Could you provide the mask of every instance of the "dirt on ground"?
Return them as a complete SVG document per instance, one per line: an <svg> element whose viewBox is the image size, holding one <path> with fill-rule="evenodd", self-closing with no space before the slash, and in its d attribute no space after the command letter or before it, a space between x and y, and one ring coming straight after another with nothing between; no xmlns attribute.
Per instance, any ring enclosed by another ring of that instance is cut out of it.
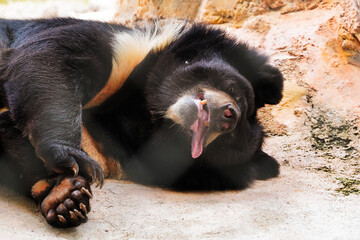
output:
<svg viewBox="0 0 360 240"><path fill-rule="evenodd" d="M46 223L33 202L4 188L0 189L0 239L7 239L262 239L318 239L355 240L360 239L360 231L359 227L360 213L359 195L351 194L347 197L339 188L344 187L337 178L337 174L329 173L326 168L318 168L319 164L308 165L303 162L309 162L310 155L300 150L294 152L289 150L287 137L272 137L266 140L266 149L268 153L272 153L281 163L281 173L278 178L266 181L257 181L251 188L241 191L235 191L204 193L181 193L143 186L125 181L107 180L102 190L93 189L94 196L88 222L76 228L70 229L57 229L50 226Z"/></svg>
<svg viewBox="0 0 360 240"><path fill-rule="evenodd" d="M355 240L360 239L360 204L359 103L360 89L359 80L360 72L356 51L347 56L343 47L350 45L348 35L342 31L342 6L339 1L316 1L317 5L312 10L272 11L245 19L240 26L234 27L231 23L223 25L230 33L269 54L272 62L282 70L285 78L284 100L276 107L267 107L259 113L268 136L264 145L265 151L276 158L281 165L280 177L266 181L257 181L248 189L241 191L198 193L181 193L138 185L127 181L107 180L103 189L93 189L92 209L87 223L72 229L55 229L47 224L31 200L19 195L4 187L0 187L0 239L207 239L318 239ZM40 1L26 6L21 2L0 6L0 17L33 17L70 16L91 19L110 20L115 15L112 0L103 6L91 0L86 6L80 1L70 7L57 1L44 4Z"/></svg>

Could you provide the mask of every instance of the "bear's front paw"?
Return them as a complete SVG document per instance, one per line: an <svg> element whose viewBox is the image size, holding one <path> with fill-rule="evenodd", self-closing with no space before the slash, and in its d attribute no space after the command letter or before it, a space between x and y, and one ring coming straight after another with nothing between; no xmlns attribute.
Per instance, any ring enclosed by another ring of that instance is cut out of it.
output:
<svg viewBox="0 0 360 240"><path fill-rule="evenodd" d="M97 162L81 150L75 148L62 145L58 144L53 144L51 145L38 147L36 152L39 157L44 161L46 165L49 170L54 172L64 174L62 173L73 174L75 177L80 172L90 183L97 182L97 187L98 185L102 186L104 182L104 177L102 169L98 162Z"/></svg>
<svg viewBox="0 0 360 240"><path fill-rule="evenodd" d="M79 176L75 177L66 177L59 183L52 187L51 185L51 181L46 180L42 180L35 184L32 189L32 196L39 201L40 210L48 223L53 226L58 227L75 227L87 221L87 215L90 210L90 206L89 201L92 197L92 193L88 182L82 177Z"/></svg>

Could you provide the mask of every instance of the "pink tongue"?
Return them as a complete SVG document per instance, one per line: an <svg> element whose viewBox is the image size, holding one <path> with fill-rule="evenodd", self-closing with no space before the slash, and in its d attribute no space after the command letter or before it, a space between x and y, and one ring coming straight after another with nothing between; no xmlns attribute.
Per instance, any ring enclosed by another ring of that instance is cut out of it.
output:
<svg viewBox="0 0 360 240"><path fill-rule="evenodd" d="M192 156L193 158L197 158L202 154L204 143L205 138L206 126L204 125L204 121L208 121L208 114L205 110L201 109L199 109L199 115L197 120L192 124L190 128L193 132L192 143L191 145L192 149Z"/></svg>

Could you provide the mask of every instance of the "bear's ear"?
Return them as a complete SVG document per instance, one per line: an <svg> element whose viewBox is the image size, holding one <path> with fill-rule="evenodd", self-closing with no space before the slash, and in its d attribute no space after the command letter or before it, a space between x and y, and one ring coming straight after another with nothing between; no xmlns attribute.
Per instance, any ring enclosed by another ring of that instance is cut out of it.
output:
<svg viewBox="0 0 360 240"><path fill-rule="evenodd" d="M276 104L280 102L282 98L283 84L283 78L281 72L277 68L267 64L262 65L264 66L259 66L257 77L253 79L248 79L252 85L254 90L255 96L255 104L257 108L262 107L266 104Z"/></svg>
<svg viewBox="0 0 360 240"><path fill-rule="evenodd" d="M230 47L224 51L224 58L243 76L250 82L253 88L255 96L255 107L258 108L262 107L266 104L275 104L279 103L282 98L283 84L283 77L281 73L278 68L271 66L268 62L268 57L260 53L256 50L247 46L248 45L240 43Z"/></svg>

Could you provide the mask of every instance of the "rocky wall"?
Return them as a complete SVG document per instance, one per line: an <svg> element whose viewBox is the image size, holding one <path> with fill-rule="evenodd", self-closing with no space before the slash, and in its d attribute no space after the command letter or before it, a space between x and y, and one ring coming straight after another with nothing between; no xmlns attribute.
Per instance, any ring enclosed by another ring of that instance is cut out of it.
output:
<svg viewBox="0 0 360 240"><path fill-rule="evenodd" d="M140 0L136 1L130 0L119 0L118 5L119 12L117 17L131 17L136 20L154 18L170 18L168 17L183 18L201 21L214 24L227 23L239 24L246 18L266 13L272 11L278 11L283 14L305 10L310 10L315 8L322 4L322 0L309 0L305 1L301 0L192 0Z"/></svg>

